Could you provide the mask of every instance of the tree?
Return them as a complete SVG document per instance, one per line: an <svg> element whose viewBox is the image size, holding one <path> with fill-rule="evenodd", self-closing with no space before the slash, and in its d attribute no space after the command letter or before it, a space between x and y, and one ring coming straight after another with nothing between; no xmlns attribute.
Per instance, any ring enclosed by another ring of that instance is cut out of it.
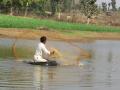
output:
<svg viewBox="0 0 120 90"><path fill-rule="evenodd" d="M5 8L4 11L9 12L10 12L10 15L12 15L17 12L17 14L20 12L24 12L24 16L27 16L28 15L28 11L33 12L37 14L40 14L45 12L45 5L48 0L0 0L0 8L3 9L3 6Z"/></svg>
<svg viewBox="0 0 120 90"><path fill-rule="evenodd" d="M114 11L118 10L116 8L116 0L111 0L112 10Z"/></svg>
<svg viewBox="0 0 120 90"><path fill-rule="evenodd" d="M58 11L59 13L61 10L61 6L64 0L50 0L51 5L51 9L52 15L56 15L54 14Z"/></svg>
<svg viewBox="0 0 120 90"><path fill-rule="evenodd" d="M0 0L0 13L3 11L4 7L3 0Z"/></svg>
<svg viewBox="0 0 120 90"><path fill-rule="evenodd" d="M108 3L108 12L110 9L111 3Z"/></svg>
<svg viewBox="0 0 120 90"><path fill-rule="evenodd" d="M21 7L20 2L22 0L2 0L3 5L7 7L8 10L9 8L10 14L11 15L13 15L15 7L16 8Z"/></svg>
<svg viewBox="0 0 120 90"><path fill-rule="evenodd" d="M57 4L58 4L58 0L50 0L51 6L51 10L53 16L56 12Z"/></svg>
<svg viewBox="0 0 120 90"><path fill-rule="evenodd" d="M28 12L28 8L29 6L32 2L32 0L21 0L20 2L23 9L24 7L24 12L25 10L24 15L25 16L27 16Z"/></svg>
<svg viewBox="0 0 120 90"><path fill-rule="evenodd" d="M63 0L63 5L64 11L70 12L72 3L73 0Z"/></svg>
<svg viewBox="0 0 120 90"><path fill-rule="evenodd" d="M21 0L22 4L22 5L24 8L24 16L27 16L29 10L31 13L31 11L38 15L41 14L42 16L45 12L45 5L48 0Z"/></svg>
<svg viewBox="0 0 120 90"><path fill-rule="evenodd" d="M102 6L103 12L106 12L107 10L107 4L104 2L102 2Z"/></svg>
<svg viewBox="0 0 120 90"><path fill-rule="evenodd" d="M12 5L13 1L11 0L2 0L1 3L5 6L9 8L10 8L10 15L13 15L13 6Z"/></svg>
<svg viewBox="0 0 120 90"><path fill-rule="evenodd" d="M37 1L33 3L35 3L35 8L34 9L36 10L34 10L36 14L41 15L45 15L45 13L46 7L45 9L46 2L49 0L35 0Z"/></svg>
<svg viewBox="0 0 120 90"><path fill-rule="evenodd" d="M95 5L96 0L80 0L80 10L87 18L87 24L89 24L90 20L90 18L94 15L98 13L97 7L96 3Z"/></svg>
<svg viewBox="0 0 120 90"><path fill-rule="evenodd" d="M118 9L120 12L120 7Z"/></svg>

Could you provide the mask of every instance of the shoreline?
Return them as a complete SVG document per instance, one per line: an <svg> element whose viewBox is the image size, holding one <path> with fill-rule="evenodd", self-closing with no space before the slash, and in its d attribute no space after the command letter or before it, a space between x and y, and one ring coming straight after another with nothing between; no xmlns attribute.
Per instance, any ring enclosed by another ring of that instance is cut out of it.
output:
<svg viewBox="0 0 120 90"><path fill-rule="evenodd" d="M8 28L0 28L0 38L8 38L23 39L38 39L42 36L47 36L49 40L54 40L69 41L76 41L87 42L95 40L120 40L120 33L112 32L113 33L109 32L103 33L99 32L95 32L81 31L71 31L70 34L67 30L67 32L63 31L51 30L42 30L28 29L24 29Z"/></svg>

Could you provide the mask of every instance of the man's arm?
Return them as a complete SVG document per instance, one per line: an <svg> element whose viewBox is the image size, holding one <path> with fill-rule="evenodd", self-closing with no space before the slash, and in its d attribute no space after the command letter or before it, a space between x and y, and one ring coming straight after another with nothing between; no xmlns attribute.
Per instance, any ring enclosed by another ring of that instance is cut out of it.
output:
<svg viewBox="0 0 120 90"><path fill-rule="evenodd" d="M49 50L44 46L46 45L42 45L42 51L46 54L50 55L51 54Z"/></svg>

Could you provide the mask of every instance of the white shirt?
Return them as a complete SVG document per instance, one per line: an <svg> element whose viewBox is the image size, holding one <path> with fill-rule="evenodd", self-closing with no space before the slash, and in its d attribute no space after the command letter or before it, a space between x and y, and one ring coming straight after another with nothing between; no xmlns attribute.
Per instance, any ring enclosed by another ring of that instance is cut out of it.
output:
<svg viewBox="0 0 120 90"><path fill-rule="evenodd" d="M43 57L42 56L43 51L46 55L47 54L50 55L50 51L48 50L47 49L45 46L46 45L40 42L37 47L36 50L35 55Z"/></svg>

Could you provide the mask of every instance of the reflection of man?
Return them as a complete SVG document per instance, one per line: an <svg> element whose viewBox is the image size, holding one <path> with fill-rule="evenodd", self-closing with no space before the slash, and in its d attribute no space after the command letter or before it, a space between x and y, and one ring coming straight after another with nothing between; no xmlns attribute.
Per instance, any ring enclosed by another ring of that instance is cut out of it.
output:
<svg viewBox="0 0 120 90"><path fill-rule="evenodd" d="M57 81L53 78L56 77L56 70L58 69L54 68L44 68L37 66L35 66L33 72L32 71L33 75L33 84L35 88L33 89L36 90L49 90L50 87L49 87L51 84L52 82L53 84Z"/></svg>
<svg viewBox="0 0 120 90"><path fill-rule="evenodd" d="M43 35L40 39L40 42L37 47L36 50L34 57L34 61L37 62L47 62L47 60L42 57L42 54L45 53L46 55L50 55L54 53L54 51L50 52L46 47L45 44L47 40L48 39L44 36Z"/></svg>

